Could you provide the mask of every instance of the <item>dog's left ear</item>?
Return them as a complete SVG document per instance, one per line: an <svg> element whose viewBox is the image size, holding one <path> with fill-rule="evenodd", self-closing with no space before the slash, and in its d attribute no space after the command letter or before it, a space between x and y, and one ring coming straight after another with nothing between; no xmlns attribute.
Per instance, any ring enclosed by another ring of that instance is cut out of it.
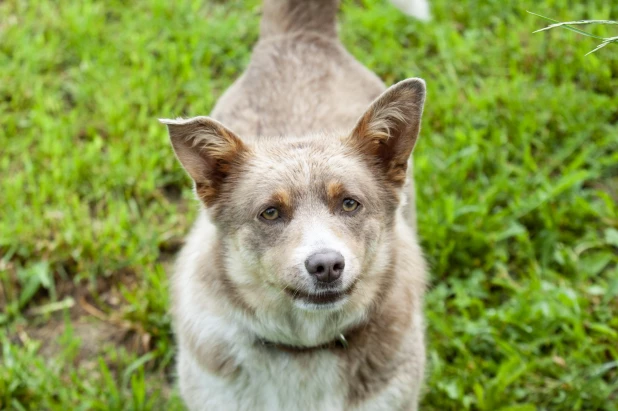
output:
<svg viewBox="0 0 618 411"><path fill-rule="evenodd" d="M212 118L201 116L188 119L169 120L161 118L160 122L167 125L172 145L177 157L187 172L194 181L197 195L208 207L218 198L223 183L231 176L233 170L238 167L248 153L248 149L239 138L230 130Z"/></svg>
<svg viewBox="0 0 618 411"><path fill-rule="evenodd" d="M367 157L371 162L384 170L388 179L397 185L403 185L405 181L408 161L416 142L419 132L426 91L425 83L422 79L412 78L400 82L390 87L372 103L370 107L359 120L349 138L348 143L352 145Z"/></svg>

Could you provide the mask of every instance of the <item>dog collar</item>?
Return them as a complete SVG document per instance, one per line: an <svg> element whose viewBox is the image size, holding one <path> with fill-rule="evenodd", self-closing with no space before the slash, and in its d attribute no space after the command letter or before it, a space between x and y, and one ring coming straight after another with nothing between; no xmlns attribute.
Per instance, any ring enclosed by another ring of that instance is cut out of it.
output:
<svg viewBox="0 0 618 411"><path fill-rule="evenodd" d="M329 342L320 345L314 346L299 346L283 344L270 341L262 339L258 341L261 345L267 347L290 353L306 353L316 351L332 349L344 349L344 350L348 348L348 342L344 334L340 333L335 339Z"/></svg>

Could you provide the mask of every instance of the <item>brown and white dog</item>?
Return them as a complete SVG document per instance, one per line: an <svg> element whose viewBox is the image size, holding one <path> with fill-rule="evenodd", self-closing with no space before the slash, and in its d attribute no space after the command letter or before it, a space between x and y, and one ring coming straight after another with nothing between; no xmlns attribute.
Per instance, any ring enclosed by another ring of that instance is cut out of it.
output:
<svg viewBox="0 0 618 411"><path fill-rule="evenodd" d="M426 267L414 230L414 191L410 170L410 157L418 136L425 95L425 82L412 78L386 89L381 81L348 53L338 39L336 26L337 0L265 0L261 32L248 69L221 98L210 116L166 121L175 154L193 180L201 212L179 256L173 282L173 321L179 349L178 366L180 393L191 410L416 410L425 367L424 331L422 310ZM416 14L423 18L427 10L418 9ZM416 0L406 5L426 3Z"/></svg>

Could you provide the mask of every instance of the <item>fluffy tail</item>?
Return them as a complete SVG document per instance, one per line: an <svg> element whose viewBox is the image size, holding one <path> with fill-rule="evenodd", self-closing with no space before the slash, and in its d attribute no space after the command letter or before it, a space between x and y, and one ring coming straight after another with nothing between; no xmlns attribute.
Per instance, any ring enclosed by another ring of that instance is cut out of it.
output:
<svg viewBox="0 0 618 411"><path fill-rule="evenodd" d="M337 36L336 21L339 0L264 0L263 13L261 24L261 38L298 32L316 32L328 36ZM428 0L391 0L393 4L405 13L423 20L430 19Z"/></svg>

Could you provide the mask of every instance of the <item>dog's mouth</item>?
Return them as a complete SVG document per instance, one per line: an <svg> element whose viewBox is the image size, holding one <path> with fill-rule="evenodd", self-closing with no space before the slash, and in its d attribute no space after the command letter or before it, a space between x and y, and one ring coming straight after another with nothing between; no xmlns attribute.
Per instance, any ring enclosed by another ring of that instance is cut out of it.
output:
<svg viewBox="0 0 618 411"><path fill-rule="evenodd" d="M318 290L314 293L309 293L296 289L292 289L286 288L286 291L290 297L296 300L317 305L327 305L341 301L352 293L355 284L351 284L353 285L344 290L336 290L330 289L322 290Z"/></svg>

